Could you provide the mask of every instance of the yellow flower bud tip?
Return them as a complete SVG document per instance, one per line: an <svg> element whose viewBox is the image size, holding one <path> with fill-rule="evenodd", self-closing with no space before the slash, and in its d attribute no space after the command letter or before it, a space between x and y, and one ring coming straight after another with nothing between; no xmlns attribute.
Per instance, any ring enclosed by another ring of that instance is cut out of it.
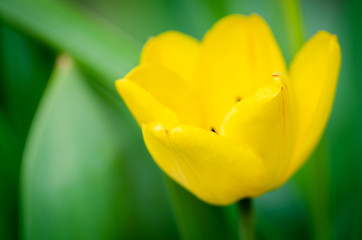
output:
<svg viewBox="0 0 362 240"><path fill-rule="evenodd" d="M272 77L274 81L277 85L278 86L280 86L281 90L287 89L286 77L285 77L283 73L279 72L276 72L272 74Z"/></svg>
<svg viewBox="0 0 362 240"><path fill-rule="evenodd" d="M201 199L211 204L226 205L245 197L254 197L277 188L286 182L302 165L317 144L323 132L331 111L339 72L341 55L337 37L325 31L320 31L306 43L293 59L289 69L287 69L284 59L271 31L266 23L260 16L254 14L249 16L235 15L227 16L216 23L201 41L175 31L166 32L148 40L142 51L140 64L123 79L116 81L116 88L142 129L145 144L153 158L163 171L188 190Z"/></svg>

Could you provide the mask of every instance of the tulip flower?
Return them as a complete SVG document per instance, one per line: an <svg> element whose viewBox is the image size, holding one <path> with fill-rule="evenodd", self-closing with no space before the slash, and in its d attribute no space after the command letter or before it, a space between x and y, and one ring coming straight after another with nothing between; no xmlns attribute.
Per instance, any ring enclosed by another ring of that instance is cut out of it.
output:
<svg viewBox="0 0 362 240"><path fill-rule="evenodd" d="M140 64L122 79L116 81L116 88L142 129L145 144L153 158L160 168L173 179L199 198L211 204L226 205L247 197L256 197L281 186L301 167L320 140L331 112L340 67L341 55L336 36L321 30L307 42L296 55L288 70L282 54L270 29L263 19L257 15L244 16L240 15L230 15L218 21L204 37L201 42L179 32L169 31L151 39L144 46L141 57Z"/></svg>

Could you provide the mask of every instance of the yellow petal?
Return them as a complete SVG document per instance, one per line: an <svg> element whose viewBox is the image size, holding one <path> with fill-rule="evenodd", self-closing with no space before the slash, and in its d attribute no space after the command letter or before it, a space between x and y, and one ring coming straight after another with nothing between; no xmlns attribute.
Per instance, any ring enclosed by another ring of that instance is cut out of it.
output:
<svg viewBox="0 0 362 240"><path fill-rule="evenodd" d="M157 121L162 122L166 126L170 127L179 124L179 120L175 113L168 108L163 105L147 92L136 84L131 81L127 80L116 80L116 87L119 93L122 97L126 104L129 110L130 110L140 126L144 123L153 122Z"/></svg>
<svg viewBox="0 0 362 240"><path fill-rule="evenodd" d="M160 167L172 178L184 187L201 199L209 203L221 205L229 204L243 197L250 196L256 196L262 194L265 190L264 168L259 158L250 151L245 150L241 147L236 145L231 141L210 131L192 126L181 126L171 129L164 128L161 124L155 123L151 123L143 126L143 134L146 145L153 158Z"/></svg>
<svg viewBox="0 0 362 240"><path fill-rule="evenodd" d="M194 76L196 65L199 55L199 42L195 39L191 37L181 33L174 31L170 31L161 34L158 36L150 39L146 44L143 49L141 59L141 64L148 64L159 65L174 71L187 82L190 86L194 86Z"/></svg>
<svg viewBox="0 0 362 240"><path fill-rule="evenodd" d="M270 188L276 188L284 175L291 153L290 149L293 143L292 126L292 118L288 90L286 83L281 81L280 76L275 76L274 79L276 81L275 85L271 85L260 89L255 95L241 100L226 117L222 126L220 134L232 140L239 145L251 150L264 161L270 175L269 184Z"/></svg>
<svg viewBox="0 0 362 240"><path fill-rule="evenodd" d="M199 125L199 106L194 93L186 83L174 72L159 66L151 65L141 65L130 72L125 78L132 81L150 94L163 105L172 110L178 117L182 123L186 124Z"/></svg>
<svg viewBox="0 0 362 240"><path fill-rule="evenodd" d="M200 91L203 113L203 124L206 129L214 128L219 131L224 118L234 105L237 99L244 98L254 94L261 87L272 83L270 76L275 72L286 72L285 62L273 35L268 26L262 18L256 15L252 15L248 17L240 15L231 15L217 22L209 32L205 36L201 44L200 65L197 74L198 87Z"/></svg>
<svg viewBox="0 0 362 240"><path fill-rule="evenodd" d="M290 74L299 110L300 125L299 126L298 136L295 154L290 165L287 173L285 177L287 179L299 168L311 153L318 142L323 132L329 117L332 108L336 87L340 67L341 57L340 47L337 41L337 37L322 30L309 40L298 53L292 63L290 69Z"/></svg>

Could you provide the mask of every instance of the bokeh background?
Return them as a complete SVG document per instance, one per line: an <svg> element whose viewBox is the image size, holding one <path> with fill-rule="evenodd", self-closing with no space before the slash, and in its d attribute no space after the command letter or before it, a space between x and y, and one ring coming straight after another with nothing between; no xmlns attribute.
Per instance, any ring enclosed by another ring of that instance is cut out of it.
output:
<svg viewBox="0 0 362 240"><path fill-rule="evenodd" d="M212 207L201 202L164 176L148 154L143 142L140 130L114 89L114 81L136 66L142 46L148 38L167 30L177 30L201 39L205 32L220 18L231 13L249 14L258 13L269 23L288 63L304 42L321 29L337 34L342 50L342 66L333 110L325 135L310 160L286 185L255 200L257 238L262 239L362 239L362 33L362 0L224 0L76 0L72 1L46 0L0 0L0 239L206 239L238 239L236 206Z"/></svg>

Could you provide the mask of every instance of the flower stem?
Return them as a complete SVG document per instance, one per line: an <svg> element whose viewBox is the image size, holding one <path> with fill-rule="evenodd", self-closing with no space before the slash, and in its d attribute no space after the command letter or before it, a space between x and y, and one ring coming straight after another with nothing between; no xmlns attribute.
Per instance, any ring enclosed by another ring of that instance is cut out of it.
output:
<svg viewBox="0 0 362 240"><path fill-rule="evenodd" d="M239 222L239 227L240 235L241 239L246 240L254 240L255 238L255 225L253 207L253 202L251 198L247 198L243 199L238 202Z"/></svg>

